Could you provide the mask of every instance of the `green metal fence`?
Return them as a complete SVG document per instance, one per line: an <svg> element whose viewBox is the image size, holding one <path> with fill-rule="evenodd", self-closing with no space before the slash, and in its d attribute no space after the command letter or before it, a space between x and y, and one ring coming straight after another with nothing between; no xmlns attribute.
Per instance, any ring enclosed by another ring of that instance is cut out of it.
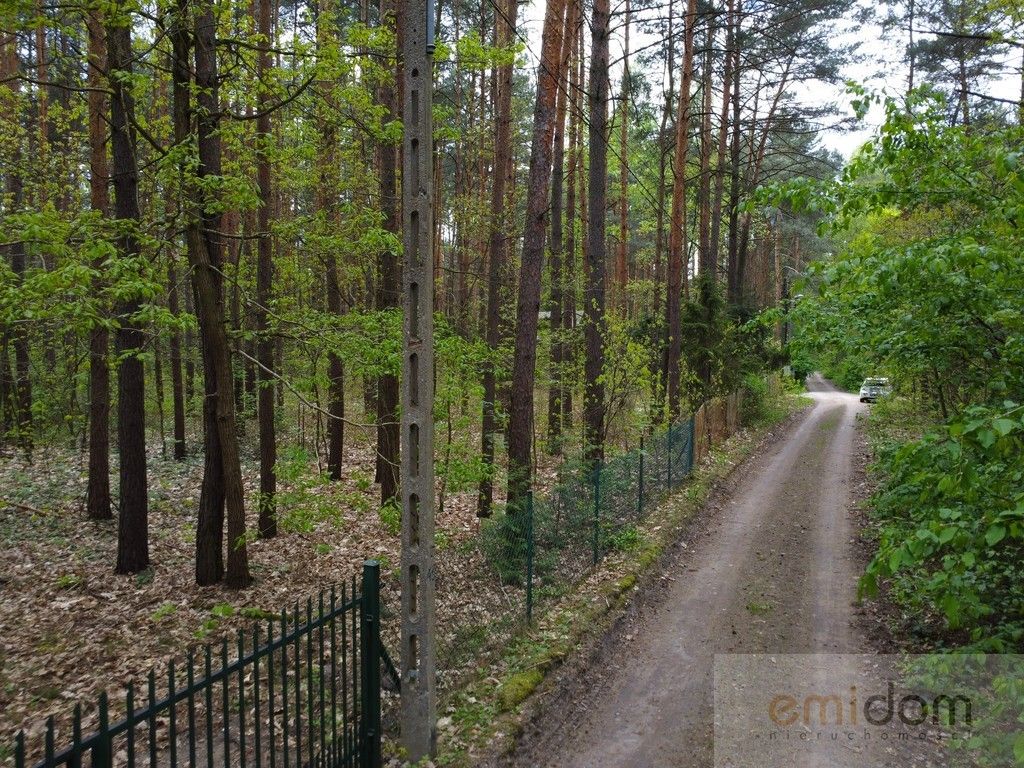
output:
<svg viewBox="0 0 1024 768"><path fill-rule="evenodd" d="M692 471L694 460L694 418L689 418L646 438L636 450L615 456L595 467L582 462L566 462L554 487L547 495L529 495L522 511L506 512L488 523L483 533L482 545L490 565L510 590L521 589L521 610L529 621L538 602L564 595L612 550L626 550L640 541L636 525L671 490L679 486ZM519 603L513 591L508 602L513 606Z"/></svg>
<svg viewBox="0 0 1024 768"><path fill-rule="evenodd" d="M52 716L38 741L18 733L14 747L15 768L146 766L204 768L246 766L322 768L376 768L381 765L381 669L395 671L380 640L380 566L372 560L364 565L362 581L321 593L316 601L309 599L303 612L298 605L248 632L239 631L231 649L226 638L218 648L207 645L200 654L189 653L183 664L168 663L165 675L150 671L144 692L129 684L122 703L114 704L104 692L95 706L95 726L84 732L82 707L76 705L68 733L59 731Z"/></svg>

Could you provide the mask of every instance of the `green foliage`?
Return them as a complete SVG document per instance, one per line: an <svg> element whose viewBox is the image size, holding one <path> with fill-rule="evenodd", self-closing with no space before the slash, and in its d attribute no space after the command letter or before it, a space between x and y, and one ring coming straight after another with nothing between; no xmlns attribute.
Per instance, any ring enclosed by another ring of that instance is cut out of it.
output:
<svg viewBox="0 0 1024 768"><path fill-rule="evenodd" d="M282 530L309 533L321 522L339 522L342 513L337 500L327 493L329 482L325 476L314 470L311 456L303 446L287 445L280 449L276 469L279 489L275 498L278 524Z"/></svg>
<svg viewBox="0 0 1024 768"><path fill-rule="evenodd" d="M874 592L880 579L892 578L900 599L924 615L937 611L937 617L950 630L963 630L965 639L978 650L1004 652L1024 646L1024 596L1020 589L1024 548L1024 407L1008 401L997 408L977 406L966 409L962 417L930 430L921 438L897 448L883 448L879 461L885 481L873 499L874 513L882 524L879 548L861 585L867 593Z"/></svg>
<svg viewBox="0 0 1024 768"><path fill-rule="evenodd" d="M688 399L693 409L713 398L736 390L749 375L777 368L783 363L782 352L773 336L777 314L770 310L745 320L740 309L729 310L721 285L705 277L696 278L691 287L691 297L682 307L683 352L689 376L686 382Z"/></svg>
<svg viewBox="0 0 1024 768"><path fill-rule="evenodd" d="M1024 536L1024 426L1020 404L1024 399L1024 243L1019 224L1024 219L1023 128L991 121L968 128L949 124L945 102L926 88L910 95L905 103L877 97L858 87L855 94L860 110L881 102L887 117L877 136L854 157L838 180L824 185L788 185L787 200L830 213L824 227L844 237L835 257L814 265L792 318L798 332L791 351L803 370L817 366L842 386L853 389L865 375L890 375L898 395L875 408L871 424L881 484L871 503L879 528L878 550L861 582L862 593L873 594L883 581L914 622L911 628L937 645L1000 652L1024 649L1024 593L1020 566Z"/></svg>
<svg viewBox="0 0 1024 768"><path fill-rule="evenodd" d="M176 613L177 609L177 604L170 602L164 602L151 614L150 618L152 622L157 622Z"/></svg>
<svg viewBox="0 0 1024 768"><path fill-rule="evenodd" d="M636 526L627 524L611 533L604 539L606 548L616 551L625 552L633 551L639 549L643 544L643 536Z"/></svg>
<svg viewBox="0 0 1024 768"><path fill-rule="evenodd" d="M390 535L394 536L398 536L401 530L401 508L395 501L391 500L381 506L378 513L381 524Z"/></svg>
<svg viewBox="0 0 1024 768"><path fill-rule="evenodd" d="M817 206L834 212L828 226L847 237L836 258L811 267L812 285L817 295L798 303L793 317L799 331L795 354L803 360L815 360L844 387L852 388L863 376L889 372L898 386L915 388L929 398L937 410L947 417L969 403L1021 397L1024 387L1024 250L1018 222L1024 219L1024 178L1021 166L1022 129L1018 126L971 130L946 124L942 101L927 93L916 93L906 105L885 101L886 121L877 137L853 159L838 182L818 187Z"/></svg>
<svg viewBox="0 0 1024 768"><path fill-rule="evenodd" d="M80 575L74 574L63 574L56 579L55 584L58 589L67 590L76 589L84 584L84 580Z"/></svg>

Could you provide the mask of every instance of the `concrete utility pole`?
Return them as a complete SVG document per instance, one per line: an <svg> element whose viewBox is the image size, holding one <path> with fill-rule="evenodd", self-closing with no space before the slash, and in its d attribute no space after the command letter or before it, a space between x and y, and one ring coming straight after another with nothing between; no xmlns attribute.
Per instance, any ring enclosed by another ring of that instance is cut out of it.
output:
<svg viewBox="0 0 1024 768"><path fill-rule="evenodd" d="M433 376L433 219L432 58L434 46L433 0L401 0L404 4L403 83L403 139L402 194L404 262L404 351L402 389L402 431L401 474L402 518L401 741L413 763L436 752L434 503Z"/></svg>

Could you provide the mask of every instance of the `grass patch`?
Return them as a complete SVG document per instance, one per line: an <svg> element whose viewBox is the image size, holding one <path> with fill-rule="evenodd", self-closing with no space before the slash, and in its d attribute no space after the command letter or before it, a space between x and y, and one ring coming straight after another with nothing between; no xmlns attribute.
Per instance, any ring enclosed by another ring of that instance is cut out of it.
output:
<svg viewBox="0 0 1024 768"><path fill-rule="evenodd" d="M84 579L80 576L76 574L65 574L58 577L55 582L56 588L63 590L68 590L75 589L82 586L84 583Z"/></svg>
<svg viewBox="0 0 1024 768"><path fill-rule="evenodd" d="M753 601L746 605L746 610L756 616L762 616L771 612L774 607L770 604L765 602Z"/></svg>

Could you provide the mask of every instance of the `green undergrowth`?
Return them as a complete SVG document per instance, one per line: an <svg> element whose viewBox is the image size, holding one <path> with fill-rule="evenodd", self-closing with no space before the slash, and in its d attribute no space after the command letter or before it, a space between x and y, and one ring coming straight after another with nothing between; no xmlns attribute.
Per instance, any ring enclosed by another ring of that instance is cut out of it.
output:
<svg viewBox="0 0 1024 768"><path fill-rule="evenodd" d="M544 686L547 675L573 654L587 647L604 633L651 568L658 563L690 519L701 510L713 488L747 457L751 456L769 429L807 405L807 399L790 393L772 397L754 424L716 448L685 484L645 519L630 538L629 545L610 553L593 574L552 609L503 647L499 657L481 665L480 673L465 686L452 692L441 704L439 727L439 752L434 764L459 768L474 764L482 755L512 749L521 730L524 711L532 694Z"/></svg>

